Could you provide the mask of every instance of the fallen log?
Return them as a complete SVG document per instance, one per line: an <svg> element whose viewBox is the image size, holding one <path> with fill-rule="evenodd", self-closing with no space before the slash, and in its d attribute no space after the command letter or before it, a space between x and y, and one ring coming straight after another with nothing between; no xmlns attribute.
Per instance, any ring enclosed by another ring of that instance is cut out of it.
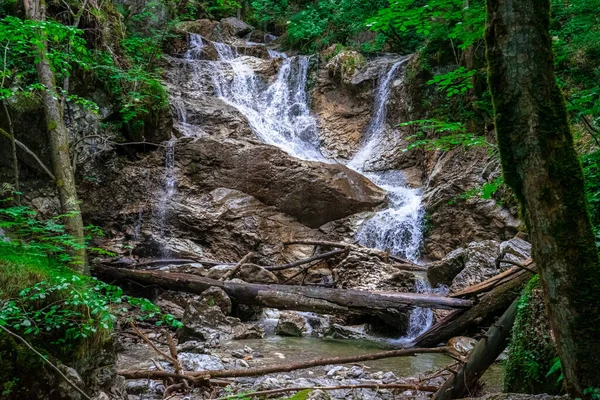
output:
<svg viewBox="0 0 600 400"><path fill-rule="evenodd" d="M184 372L185 376L201 380L205 380L215 378L231 378L260 376L273 373L287 372L321 366L344 364L375 360L398 357L413 356L420 354L455 354L455 350L451 347L440 347L436 348L421 348L403 349L364 354L356 356L325 358L320 359L288 364L246 369L230 370L222 370L191 372ZM162 371L135 370L124 370L117 373L127 379L153 379L182 378L178 374Z"/></svg>
<svg viewBox="0 0 600 400"><path fill-rule="evenodd" d="M515 299L497 322L493 324L485 334L484 338L480 339L470 354L466 363L463 363L456 374L452 374L434 395L432 400L447 400L461 398L472 388L474 388L479 379L487 369L493 363L506 347L510 333L516 317L518 306L518 299Z"/></svg>
<svg viewBox="0 0 600 400"><path fill-rule="evenodd" d="M358 315L356 314L375 315L386 321L398 321L402 316L402 312L414 307L443 308L449 309L471 307L472 301L463 299L456 299L430 294L400 293L384 294L364 291L326 288L310 286L272 285L230 282L225 282L190 274L135 270L115 268L100 265L94 268L94 273L100 277L121 280L131 280L141 283L157 285L168 289L200 294L213 286L221 288L235 301L240 304L251 305L288 310L305 311L328 314Z"/></svg>
<svg viewBox="0 0 600 400"><path fill-rule="evenodd" d="M336 250L329 252L316 255L309 258L304 259L287 264L271 266L266 266L262 268L271 271L277 271L294 268L302 265L310 263L317 260L321 260L329 258L346 253L347 253L348 249L339 249L341 250Z"/></svg>
<svg viewBox="0 0 600 400"><path fill-rule="evenodd" d="M457 298L472 297L491 290L496 287L506 283L521 276L521 275L528 274L528 271L515 266L499 274L480 283L468 287L458 292L450 294L449 297ZM531 270L534 274L535 271Z"/></svg>
<svg viewBox="0 0 600 400"><path fill-rule="evenodd" d="M446 318L437 323L424 333L418 337L414 339L411 345L415 346L424 347L435 346L448 340L453 337L461 335L481 322L505 311L520 294L524 286L531 278L531 274L523 270L519 270L513 278L496 286L488 293L482 296L479 302L471 308L466 310L458 310Z"/></svg>
<svg viewBox="0 0 600 400"><path fill-rule="evenodd" d="M414 390L428 392L435 392L440 388L436 386L404 383L405 384L368 384L346 385L321 387L317 386L309 387L310 386L300 387L290 387L254 392L242 394L245 397L252 397L267 396L275 394L291 392L297 392L305 390L318 390L327 391L342 390L365 389L384 390L389 389ZM217 398L216 400L230 400L240 399L239 394Z"/></svg>

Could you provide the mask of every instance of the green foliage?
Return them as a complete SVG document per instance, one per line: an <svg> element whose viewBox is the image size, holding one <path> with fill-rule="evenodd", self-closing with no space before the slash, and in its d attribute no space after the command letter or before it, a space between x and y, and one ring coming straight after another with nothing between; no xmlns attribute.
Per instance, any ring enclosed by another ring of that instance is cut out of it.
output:
<svg viewBox="0 0 600 400"><path fill-rule="evenodd" d="M78 67L89 71L92 62L81 30L50 20L41 22L29 20L23 20L12 16L8 16L0 20L0 44L3 56L0 74L0 80L5 83L0 89L0 99L5 99L14 95L16 91L54 90L54 88L45 88L37 82L37 73L34 65L39 61L39 52L44 50L44 40L47 39L47 49L45 53L55 74L57 80L61 80L71 75L73 68Z"/></svg>
<svg viewBox="0 0 600 400"><path fill-rule="evenodd" d="M581 158L584 175L585 190L592 222L598 232L600 225L600 150L584 155Z"/></svg>
<svg viewBox="0 0 600 400"><path fill-rule="evenodd" d="M253 9L253 18L259 26L271 26L281 29L287 26L287 39L290 46L300 48L305 51L312 52L323 49L335 43L340 43L344 45L354 45L358 34L365 30L364 21L388 3L384 0L321 0L307 3L284 0L255 0L251 2Z"/></svg>
<svg viewBox="0 0 600 400"><path fill-rule="evenodd" d="M589 397L590 399L595 400L600 400L600 388L595 387L592 387L584 389L584 395L590 396Z"/></svg>
<svg viewBox="0 0 600 400"><path fill-rule="evenodd" d="M469 2L469 6L465 8L463 0L430 0L426 1L418 0L400 0L390 2L389 7L380 10L377 15L368 20L368 25L372 30L384 33L406 52L414 52L419 45L427 41L450 41L457 56L459 51L464 50L483 38L485 15L484 2L479 0Z"/></svg>
<svg viewBox="0 0 600 400"><path fill-rule="evenodd" d="M467 148L474 147L482 147L489 146L484 137L468 133L464 124L459 122L448 122L432 119L426 119L422 120L415 120L402 123L397 126L401 127L408 126L417 126L417 133L411 136L407 137L407 140L412 142L404 151L420 148L430 151L448 151L458 147L463 147ZM439 132L444 135L438 137Z"/></svg>
<svg viewBox="0 0 600 400"><path fill-rule="evenodd" d="M451 97L455 95L467 93L468 90L473 89L471 78L478 72L474 70L468 70L462 66L452 71L441 75L435 76L426 83L430 85L437 85L440 91L446 92L446 97Z"/></svg>
<svg viewBox="0 0 600 400"><path fill-rule="evenodd" d="M569 110L574 121L581 122L583 117L587 116L592 125L597 129L600 121L600 72L597 67L600 59L600 25L598 21L598 15L600 15L600 3L594 0L576 0L565 3L559 0L552 0L552 19L551 28L558 80L568 100Z"/></svg>
<svg viewBox="0 0 600 400"><path fill-rule="evenodd" d="M448 202L451 206L453 204L458 200L468 200L472 198L480 198L486 200L491 199L504 185L504 181L502 175L489 182L485 182L483 185L474 187L475 188L470 189L458 196ZM502 201L497 201L498 204L502 204Z"/></svg>
<svg viewBox="0 0 600 400"><path fill-rule="evenodd" d="M0 289L0 325L7 326L25 335L40 336L46 343L50 342L62 351L92 341L102 341L113 327L118 315L131 320L130 307L137 309L135 318L142 320L159 318L157 324L167 323L172 326L181 326L171 315L161 315L160 310L147 299L132 298L123 294L120 288L106 284L94 278L79 275L63 265L70 260L70 250L78 246L77 242L65 232L59 217L44 221L37 219L35 212L25 207L9 207L0 210L0 227L5 235L0 242ZM89 227L90 233L101 234L97 228ZM98 253L106 253L103 249L92 249Z"/></svg>
<svg viewBox="0 0 600 400"><path fill-rule="evenodd" d="M553 376L558 374L557 381L557 383L562 381L564 378L564 374L562 371L562 365L559 357L555 357L552 362L552 365L548 372L547 371L546 377L548 377Z"/></svg>

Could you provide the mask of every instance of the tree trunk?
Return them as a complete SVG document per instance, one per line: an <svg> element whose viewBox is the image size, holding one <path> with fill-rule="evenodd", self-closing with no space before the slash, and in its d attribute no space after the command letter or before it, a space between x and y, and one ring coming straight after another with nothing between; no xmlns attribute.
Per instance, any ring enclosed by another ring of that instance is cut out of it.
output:
<svg viewBox="0 0 600 400"><path fill-rule="evenodd" d="M63 119L63 114L58 95L56 91L55 76L50 64L47 54L47 42L45 30L39 29L41 47L38 52L39 61L36 66L39 82L47 88L41 92L53 165L55 180L63 213L69 215L64 218L65 227L68 233L73 236L78 245L78 249L74 249L75 261L70 266L75 270L85 274L89 273L86 254L83 224L76 187L74 175L69 153L68 132ZM24 0L25 8L29 19L39 21L45 21L46 6L44 0Z"/></svg>
<svg viewBox="0 0 600 400"><path fill-rule="evenodd" d="M398 293L388 294L363 291L304 286L226 282L211 279L189 274L144 271L98 266L93 269L98 276L121 280L133 280L141 283L157 285L168 289L199 294L213 286L221 288L234 300L241 304L281 309L314 312L326 314L363 315L377 316L386 322L399 323L404 319L403 311L416 307L453 308L465 308L472 304L470 300L446 298L442 296L407 293Z"/></svg>
<svg viewBox="0 0 600 400"><path fill-rule="evenodd" d="M539 272L559 353L569 392L572 397L584 397L585 388L600 388L600 336L597 331L600 324L600 265L593 232L587 209L581 166L574 148L563 96L556 83L549 25L549 0L487 0L488 22L486 37L489 68L489 83L496 114L496 127L505 181L515 193L520 203L533 247L533 256Z"/></svg>
<svg viewBox="0 0 600 400"><path fill-rule="evenodd" d="M479 379L484 373L494 362L506 347L510 333L514 323L518 308L519 299L515 299L511 305L497 322L491 326L484 337L476 345L470 354L466 363L462 364L456 374L452 374L446 381L442 387L434 394L432 400L448 400L456 398L461 398L476 386Z"/></svg>

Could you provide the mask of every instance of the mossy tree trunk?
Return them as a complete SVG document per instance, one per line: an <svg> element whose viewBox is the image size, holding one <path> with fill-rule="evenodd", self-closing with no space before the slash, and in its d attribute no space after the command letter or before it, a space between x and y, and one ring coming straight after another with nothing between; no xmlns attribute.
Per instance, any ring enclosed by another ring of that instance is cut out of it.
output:
<svg viewBox="0 0 600 400"><path fill-rule="evenodd" d="M68 131L64 122L61 104L56 90L55 77L49 61L46 34L43 29L40 29L40 44L38 48L38 62L36 66L39 82L47 88L41 94L45 116L56 184L63 213L68 215L64 218L67 232L72 235L78 244L78 248L74 250L76 261L71 267L81 273L89 274L87 263L83 224L76 187L74 173L70 159L68 137ZM45 21L46 7L44 0L23 0L28 18L38 21Z"/></svg>
<svg viewBox="0 0 600 400"><path fill-rule="evenodd" d="M533 247L533 256L539 271L552 326L569 391L572 397L584 397L585 388L600 387L600 334L600 265L593 232L587 209L581 166L574 148L563 96L556 83L551 38L549 32L549 0L487 0L488 22L486 34L489 80L496 116L496 127L505 181L512 188L520 203Z"/></svg>

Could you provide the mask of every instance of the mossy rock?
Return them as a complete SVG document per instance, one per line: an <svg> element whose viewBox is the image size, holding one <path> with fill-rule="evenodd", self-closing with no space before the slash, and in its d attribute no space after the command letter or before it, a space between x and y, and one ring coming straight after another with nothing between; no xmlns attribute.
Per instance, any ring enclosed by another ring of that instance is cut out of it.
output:
<svg viewBox="0 0 600 400"><path fill-rule="evenodd" d="M506 367L505 386L505 392L539 394L537 393L558 394L562 392L562 383L559 379L560 372L548 374L554 363L557 356L554 338L551 329L538 276L535 276L529 283L525 289L519 303L519 310L515 322L511 339Z"/></svg>
<svg viewBox="0 0 600 400"><path fill-rule="evenodd" d="M342 50L328 62L326 66L332 76L340 77L343 83L351 83L352 78L356 72L366 65L367 63L365 56L358 52L351 50Z"/></svg>

